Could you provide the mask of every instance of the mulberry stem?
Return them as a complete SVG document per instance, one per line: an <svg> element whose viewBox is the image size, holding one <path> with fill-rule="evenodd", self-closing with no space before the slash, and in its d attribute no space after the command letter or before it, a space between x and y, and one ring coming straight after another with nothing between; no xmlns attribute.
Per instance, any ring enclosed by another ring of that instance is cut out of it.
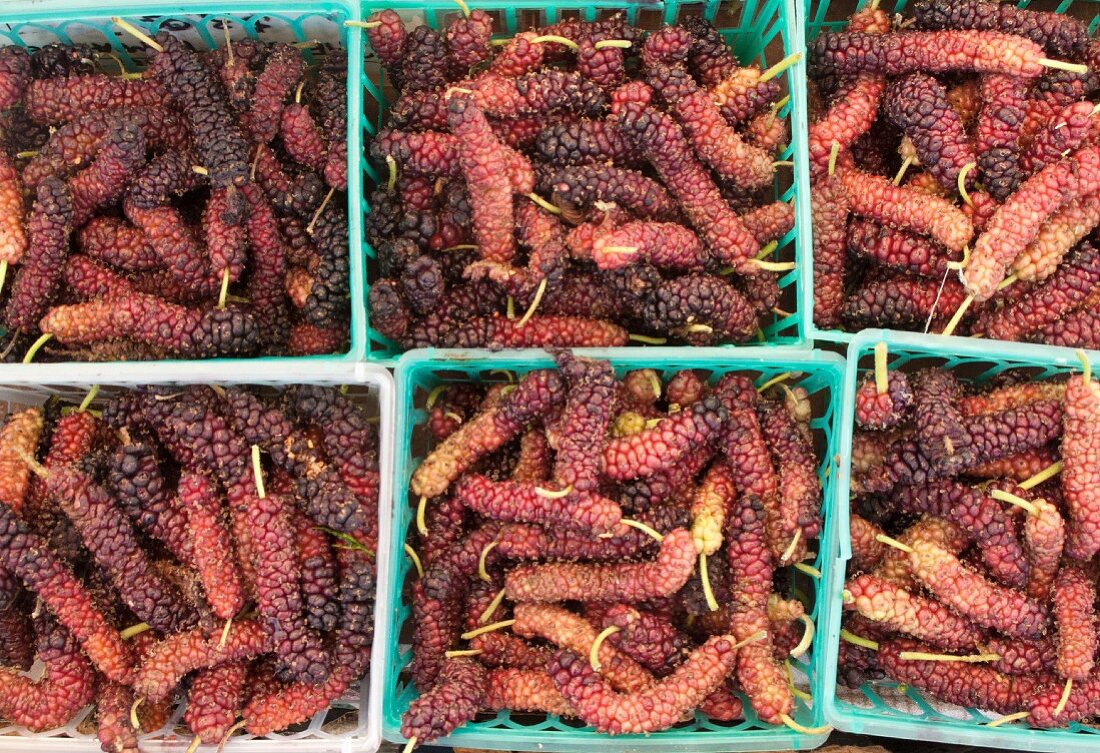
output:
<svg viewBox="0 0 1100 753"><path fill-rule="evenodd" d="M125 20L116 16L111 19L115 24L151 48L158 52L164 52L163 46L158 43L142 30Z"/></svg>
<svg viewBox="0 0 1100 753"><path fill-rule="evenodd" d="M609 625L598 634L592 644L589 650L589 661L590 665L595 672L601 672L602 666L599 657L599 650L603 642L611 635L620 632L621 628L615 625Z"/></svg>

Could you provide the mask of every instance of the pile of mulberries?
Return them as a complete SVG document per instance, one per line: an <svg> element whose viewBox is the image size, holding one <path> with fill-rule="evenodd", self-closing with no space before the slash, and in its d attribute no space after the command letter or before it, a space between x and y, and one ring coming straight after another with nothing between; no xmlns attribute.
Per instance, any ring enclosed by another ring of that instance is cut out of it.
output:
<svg viewBox="0 0 1100 753"><path fill-rule="evenodd" d="M426 395L424 432L433 446L410 477L411 517L405 550L412 562L406 587L413 654L404 674L420 693L403 716L401 733L411 745L428 743L485 714L506 710L575 718L605 734L658 732L697 712L718 723L742 719L749 704L757 720L803 731L785 663L804 654L812 646L813 626L804 603L790 596L797 572L820 577L810 564L821 525L821 488L807 390L783 376L758 385L746 374L705 375L688 369L664 377L650 368L617 375L611 363L557 352L557 369L533 370L517 379L489 384L442 383Z"/></svg>
<svg viewBox="0 0 1100 753"><path fill-rule="evenodd" d="M761 328L791 315L781 307L781 288L794 263L775 261L771 254L793 226L793 206L774 200L778 158L788 141L780 76L794 56L766 70L739 62L712 23L697 17L647 33L616 16L593 21L568 20L505 38L493 38L493 16L475 9L439 31L423 26L407 30L396 11L378 11L365 24L372 49L398 93L382 128L367 145L379 182L368 198L366 238L377 253L377 269L369 290L369 324L401 349L424 347L623 346L630 342L735 343L762 337Z"/></svg>
<svg viewBox="0 0 1100 753"><path fill-rule="evenodd" d="M1095 664L1098 645L1096 608L1098 579L1094 565L1100 543L1100 390L1082 350L1083 372L1041 381L1009 369L982 386L968 383L952 369L889 370L887 350L882 348L873 374L868 372L857 393L852 456L851 558L845 586L838 678L852 687L882 678L907 684L932 698L1005 716L1001 721L1044 728L1094 720L1100 713Z"/></svg>
<svg viewBox="0 0 1100 753"><path fill-rule="evenodd" d="M148 41L148 67L139 73L121 71L116 57L87 48L51 45L32 51L6 46L0 54L0 215L0 319L5 331L0 351L12 360L124 360L326 354L347 351L350 328L346 129L346 55L342 50L246 40L198 53L163 31ZM119 34L141 33L124 21Z"/></svg>
<svg viewBox="0 0 1100 753"><path fill-rule="evenodd" d="M815 295L814 322L819 328L854 330L870 327L931 331L1086 348L1100 348L1100 258L1089 240L1100 221L1100 86L1100 47L1082 21L1070 15L993 5L979 0L921 0L911 6L912 18L894 19L874 2L853 15L846 30L824 32L809 44L810 112L809 136Z"/></svg>
<svg viewBox="0 0 1100 753"><path fill-rule="evenodd" d="M175 706L185 701L184 721L193 744L220 745L239 728L259 737L307 722L336 704L358 706L343 698L368 670L373 632L379 483L377 427L359 400L330 387L300 385L260 394L243 387L153 388L116 392L99 407L64 405L59 399L12 414L0 431L0 462L6 470L0 488L0 564L5 666L0 672L0 715L36 733L66 726L92 702L103 751L137 753L137 736L186 734L165 726ZM324 510L329 498L345 499L355 510L336 523ZM36 656L46 667L43 675L26 673ZM258 419L265 436L253 437Z"/></svg>

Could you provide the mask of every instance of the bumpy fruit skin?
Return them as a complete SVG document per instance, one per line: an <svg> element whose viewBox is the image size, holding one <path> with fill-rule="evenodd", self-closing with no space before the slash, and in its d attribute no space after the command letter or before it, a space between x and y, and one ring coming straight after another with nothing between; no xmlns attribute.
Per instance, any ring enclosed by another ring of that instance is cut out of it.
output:
<svg viewBox="0 0 1100 753"><path fill-rule="evenodd" d="M813 269L815 296L813 318L818 327L831 328L838 326L844 305L844 284L847 261L846 244L846 229L848 222L848 194L839 179L830 176L817 182L811 190L811 212L813 231Z"/></svg>
<svg viewBox="0 0 1100 753"><path fill-rule="evenodd" d="M611 365L607 362L575 357L566 351L557 356L557 362L569 389L557 430L560 435L555 447L557 451L552 472L555 482L583 494L594 493L598 490L602 463L601 456L592 450L601 445L607 433L615 403L616 378ZM610 527L618 523L618 505L614 505L613 521L609 518L606 522ZM589 504L597 500L592 497L574 501L570 506Z"/></svg>
<svg viewBox="0 0 1100 753"><path fill-rule="evenodd" d="M851 212L883 224L889 224L921 234L928 235L953 252L960 252L969 241L973 232L972 223L963 213L947 200L908 188L895 186L889 179L846 167L837 170L851 203Z"/></svg>
<svg viewBox="0 0 1100 753"><path fill-rule="evenodd" d="M880 527L853 512L849 517L849 534L851 545L852 558L850 566L853 572L871 572L876 570L878 565L886 557L886 545L876 540L876 536L885 533Z"/></svg>
<svg viewBox="0 0 1100 753"><path fill-rule="evenodd" d="M570 651L561 651L556 654L547 671L564 697L576 710L579 717L595 727L597 731L608 734L645 733L666 729L676 723L684 713L694 708L720 685L737 660L737 651L733 649L734 641L731 636L715 636L694 651L670 676L652 686L632 694L620 696L589 666L587 660Z"/></svg>
<svg viewBox="0 0 1100 753"><path fill-rule="evenodd" d="M1023 169L1020 162L1020 137L1024 124L1028 90L1026 81L1016 76L1001 74L990 74L981 77L980 90L982 103L975 129L975 150L983 186L998 201L1004 201L1032 171Z"/></svg>
<svg viewBox="0 0 1100 753"><path fill-rule="evenodd" d="M386 9L374 13L369 17L368 22L379 22L379 25L366 29L367 37L375 54L392 75L397 70L401 60L404 43L407 37L403 22L397 12L390 9Z"/></svg>
<svg viewBox="0 0 1100 753"><path fill-rule="evenodd" d="M970 261L963 273L963 280L968 292L981 302L990 298L1003 278L1008 265L1035 240L1043 223L1062 206L1071 200L1100 190L1100 147L1087 147L1076 152L1065 159L1050 165L1026 180L1020 187L995 213L975 243Z"/></svg>
<svg viewBox="0 0 1100 753"><path fill-rule="evenodd" d="M952 72L1002 73L1033 79L1045 72L1040 60L1044 57L1042 48L1026 39L995 31L948 30L931 32L900 32L889 34L876 34L856 32L827 32L818 36L810 45L808 52L812 65L824 70L841 74L855 74L867 71L893 76L919 71L930 73Z"/></svg>
<svg viewBox="0 0 1100 753"><path fill-rule="evenodd" d="M1075 558L1084 561L1091 559L1100 548L1100 433L1100 388L1094 380L1086 380L1080 375L1075 375L1067 383L1065 401L1064 430L1062 444L1063 469L1060 475L1069 520L1066 553Z"/></svg>
<svg viewBox="0 0 1100 753"><path fill-rule="evenodd" d="M516 634L526 638L540 638L576 654L587 656L597 636L597 629L585 619L563 608L547 604L531 603L520 603L515 606L514 617L516 621L513 629ZM603 641L598 651L601 673L614 689L623 692L632 693L652 685L653 677L637 662L623 653L608 641Z"/></svg>
<svg viewBox="0 0 1100 753"><path fill-rule="evenodd" d="M885 87L884 77L875 73L868 72L858 74L853 81L842 89L826 113L809 126L809 144L813 174L816 180L826 175L830 155L834 144L838 145L839 154L847 152L863 134L867 133L875 121Z"/></svg>
<svg viewBox="0 0 1100 753"><path fill-rule="evenodd" d="M646 326L657 332L668 333L694 345L706 345L724 342L745 342L755 334L757 327L757 312L751 301L738 289L719 277L704 273L693 273L661 283L652 293L641 314Z"/></svg>
<svg viewBox="0 0 1100 753"><path fill-rule="evenodd" d="M757 250L755 240L723 199L710 177L695 158L689 144L677 125L669 116L651 107L632 103L623 106L619 119L624 133L642 150L680 206L687 219L704 240L714 257L735 267L737 271L750 275L758 271L752 263Z"/></svg>
<svg viewBox="0 0 1100 753"><path fill-rule="evenodd" d="M577 70L586 78L605 88L612 88L622 83L625 74L624 59L624 50L614 47L596 48L596 42L601 41L588 36L579 41L579 49L576 55Z"/></svg>
<svg viewBox="0 0 1100 753"><path fill-rule="evenodd" d="M277 133L285 99L294 89L305 70L305 62L298 50L286 44L275 43L270 50L262 71L256 76L251 101L251 108L241 121L242 131L257 144L266 144L273 140Z"/></svg>
<svg viewBox="0 0 1100 753"><path fill-rule="evenodd" d="M180 357L195 358L254 354L258 345L257 322L246 312L237 308L217 309L192 309L167 302L149 295L137 293L121 293L111 300L102 299L86 303L53 307L42 318L38 326L44 331L52 333L59 342L77 344L105 342L115 338L124 338L161 348Z"/></svg>
<svg viewBox="0 0 1100 753"><path fill-rule="evenodd" d="M881 225L865 219L856 219L849 222L847 238L848 249L862 257L870 259L885 267L924 276L942 278L950 255L943 247L926 237L887 225Z"/></svg>
<svg viewBox="0 0 1100 753"><path fill-rule="evenodd" d="M30 482L30 470L23 457L35 457L44 426L44 419L41 409L31 408L19 412L9 418L0 431L0 501L7 505L18 515L22 512L28 493Z"/></svg>
<svg viewBox="0 0 1100 753"><path fill-rule="evenodd" d="M1065 256L1100 223L1100 194L1094 193L1069 202L1043 223L1034 240L1012 261L1012 267L1021 281L1042 281L1056 272Z"/></svg>
<svg viewBox="0 0 1100 753"><path fill-rule="evenodd" d="M713 555L721 545L723 528L727 509L732 503L736 494L736 482L731 468L727 463L720 461L713 464L707 472L691 497L691 513L693 517L692 534L697 550L702 554Z"/></svg>
<svg viewBox="0 0 1100 753"><path fill-rule="evenodd" d="M37 322L56 294L57 285L68 249L69 234L72 228L73 208L72 196L66 184L52 177L42 182L37 189L37 196L27 221L28 251L14 283L5 314L6 323L12 328L34 331Z"/></svg>
<svg viewBox="0 0 1100 753"><path fill-rule="evenodd" d="M759 188L771 182L774 172L769 153L746 142L726 121L709 91L699 88L682 67L658 65L649 69L647 79L660 96L667 102L699 158L716 172L721 179L732 182L747 189Z"/></svg>
<svg viewBox="0 0 1100 753"><path fill-rule="evenodd" d="M204 744L213 745L220 742L236 719L243 703L249 666L246 661L231 661L200 671L194 677L188 696L187 706L183 718L188 727Z"/></svg>
<svg viewBox="0 0 1100 753"><path fill-rule="evenodd" d="M134 700L133 691L127 687L116 683L106 682L98 688L95 699L96 703L95 713L97 738L102 750L120 753L134 753L139 750L137 735L130 722L129 712Z"/></svg>
<svg viewBox="0 0 1100 753"><path fill-rule="evenodd" d="M197 154L202 165L208 169L211 183L219 187L231 184L240 185L247 181L249 170L249 148L211 72L197 54L185 48L179 40L163 31L155 38L165 49L153 58L151 69L154 77L182 111L193 137Z"/></svg>
<svg viewBox="0 0 1100 753"><path fill-rule="evenodd" d="M540 712L565 717L574 717L578 714L564 698L546 671L516 668L491 669L488 676L485 698L485 706L492 710L506 710L522 712ZM484 663L484 653L480 658Z"/></svg>
<svg viewBox="0 0 1100 753"><path fill-rule="evenodd" d="M774 562L769 549L766 530L766 512L760 499L753 496L741 496L731 509L726 522L727 560L731 576L730 588L732 595L730 629L736 639L742 642L760 631L765 631L766 637L741 648L737 658L737 679L759 717L768 724L781 722L781 715L790 713L794 706L793 698L783 677L785 673L775 657L767 611L767 602L772 589Z"/></svg>
<svg viewBox="0 0 1100 753"><path fill-rule="evenodd" d="M711 87L711 93L727 122L735 126L745 123L779 99L781 91L780 80L759 81L762 73L759 66L754 65L739 68Z"/></svg>
<svg viewBox="0 0 1100 753"><path fill-rule="evenodd" d="M972 327L973 333L997 339L1020 340L1026 335L1053 324L1083 304L1100 283L1100 251L1091 244L1083 244L1058 266L1057 270L1040 285L1031 290L1027 296L996 309L989 309L978 316Z"/></svg>
<svg viewBox="0 0 1100 753"><path fill-rule="evenodd" d="M1096 587L1093 577L1077 565L1069 564L1062 567L1055 578L1052 595L1053 612L1057 633L1056 642L1057 658L1055 666L1060 677L1079 682L1087 680L1093 669L1098 640L1095 613Z"/></svg>
<svg viewBox="0 0 1100 753"><path fill-rule="evenodd" d="M284 287L286 270L284 244L274 214L263 193L257 186L250 184L240 188L246 200L248 213L244 224L247 233L250 263L252 267L248 282L248 292L251 312L259 325L259 337L266 346L282 347L284 334L289 330L289 315Z"/></svg>
<svg viewBox="0 0 1100 753"><path fill-rule="evenodd" d="M24 229L24 208L22 196L22 185L19 174L6 155L0 158L0 212L4 212L0 221L0 260L9 264L20 262L27 249L27 236Z"/></svg>
<svg viewBox="0 0 1100 753"><path fill-rule="evenodd" d="M1021 155L1021 165L1029 173L1034 173L1062 158L1066 151L1076 150L1084 146L1088 139L1092 129L1093 105L1088 101L1071 103L1059 112L1043 129L1036 133Z"/></svg>
<svg viewBox="0 0 1100 753"><path fill-rule="evenodd" d="M107 573L123 601L139 618L165 633L187 628L194 623L195 615L186 607L180 594L156 573L148 556L140 546L133 529L104 488L93 481L88 475L71 467L54 469L49 472L48 487L49 494L71 520L98 564Z"/></svg>
<svg viewBox="0 0 1100 753"><path fill-rule="evenodd" d="M171 274L182 286L198 294L210 292L216 289L205 252L181 214L174 206L166 205L142 209L129 198L122 203L126 217L145 234L146 240Z"/></svg>
<svg viewBox="0 0 1100 753"><path fill-rule="evenodd" d="M7 505L0 504L0 565L20 578L28 589L39 596L61 624L71 632L100 672L116 682L128 683L132 680L133 658L129 649L101 612L97 609L85 588L51 551L44 541L28 531L27 526Z"/></svg>
<svg viewBox="0 0 1100 753"><path fill-rule="evenodd" d="M539 484L508 481L494 482L481 475L469 474L458 481L454 488L455 497L468 508L480 515L496 520L570 526L598 533L608 533L616 528L621 517L619 505L612 500L594 493L576 491L562 499L549 499L538 494Z"/></svg>
<svg viewBox="0 0 1100 753"><path fill-rule="evenodd" d="M1055 663L1056 653L1054 643L1048 638L1035 641L1026 641L1019 639L1010 639L999 636L990 636L985 646L990 652L1002 657L989 666L1001 673L1013 675L1023 675L1045 671Z"/></svg>
<svg viewBox="0 0 1100 753"><path fill-rule="evenodd" d="M1002 582L1016 588L1024 588L1028 579L1028 563L1019 539L1015 519L1006 513L1003 506L977 489L951 481L938 481L925 484L913 483L895 491L899 507L911 513L932 515L953 522L979 542L982 559L993 574Z"/></svg>
<svg viewBox="0 0 1100 753"><path fill-rule="evenodd" d="M284 411L266 405L254 395L243 390L235 389L227 393L226 401L231 422L246 442L258 445L271 454L273 461L296 478L299 494L306 498L305 510L318 524L349 533L362 529L366 525L365 516L361 510L358 501L344 482L335 468L326 462L320 450L307 434L296 427Z"/></svg>
<svg viewBox="0 0 1100 753"><path fill-rule="evenodd" d="M481 457L499 448L516 436L527 423L547 413L561 403L564 398L564 386L559 375L551 371L536 371L530 373L497 404L477 415L433 450L416 471L409 484L414 494L435 497L445 492L450 483Z"/></svg>
<svg viewBox="0 0 1100 753"><path fill-rule="evenodd" d="M862 574L848 580L845 587L852 597L851 601L845 605L845 609L852 609L864 617L893 631L902 633L949 650L965 650L973 647L981 640L982 634L979 628L968 620L953 613L937 601L913 594L903 588L874 575Z"/></svg>
<svg viewBox="0 0 1100 753"><path fill-rule="evenodd" d="M1028 706L1029 701L1052 685L1049 675L1003 675L985 664L958 662L907 660L899 658L902 651L925 651L929 647L916 641L905 639L892 639L880 642L878 657L883 669L890 678L916 687L947 703L984 709L1003 714L1014 713Z"/></svg>
<svg viewBox="0 0 1100 753"><path fill-rule="evenodd" d="M761 431L778 473L778 503L779 519L785 522L784 529L789 529L792 521L801 529L802 534L800 542L790 561L798 561L807 541L816 538L821 528L822 520L820 510L821 488L817 473L817 460L809 440L783 407L771 401L761 401L758 407ZM789 540L783 547L789 546Z"/></svg>
<svg viewBox="0 0 1100 753"><path fill-rule="evenodd" d="M279 135L287 153L294 162L317 172L323 172L327 157L327 148L323 137L310 111L304 104L292 103L282 109L279 127Z"/></svg>
<svg viewBox="0 0 1100 753"><path fill-rule="evenodd" d="M726 43L724 38L711 22L700 16L682 18L681 25L690 32L694 39L691 46L687 64L704 86L712 87L738 69L739 63L733 52Z"/></svg>
<svg viewBox="0 0 1100 753"><path fill-rule="evenodd" d="M1093 676L1082 682L1076 682L1071 689L1064 707L1060 712L1055 712L1061 704L1064 688L1063 684L1050 684L1046 687L1037 689L1030 698L1028 723L1039 728L1047 728L1065 726L1073 722L1083 720L1096 714L1100 708L1100 680Z"/></svg>
<svg viewBox="0 0 1100 753"><path fill-rule="evenodd" d="M965 291L957 279L948 277L941 290L940 280L902 275L891 275L863 282L848 298L844 303L842 314L843 320L849 327L856 329L875 326L887 326L905 329L923 328L931 315L933 323L945 321L955 311L965 298Z"/></svg>
<svg viewBox="0 0 1100 753"><path fill-rule="evenodd" d="M966 615L980 625L996 629L1008 635L1029 638L1040 638L1047 629L1048 617L1046 608L1018 592L990 582L979 574L966 568L953 554L929 542L919 541L913 543L910 563L914 574L938 598L962 614Z"/></svg>
<svg viewBox="0 0 1100 753"><path fill-rule="evenodd" d="M95 694L96 677L93 668L81 651L80 645L66 629L44 615L38 619L37 657L45 664L45 674L36 683L16 669L6 667L0 670L0 710L5 718L34 732L40 732L64 726L85 706L92 701Z"/></svg>
<svg viewBox="0 0 1100 753"><path fill-rule="evenodd" d="M1069 56L1082 54L1089 44L1089 36L1085 25L1078 19L1070 15L1019 8L1012 6L989 6L979 0L921 0L912 7L918 28L933 30L956 29L994 30L1025 37L1042 46L1051 54Z"/></svg>
<svg viewBox="0 0 1100 753"><path fill-rule="evenodd" d="M655 561L635 564L609 565L592 565L567 563L523 566L512 569L506 574L505 587L508 597L515 601L555 601L578 600L634 602L671 595L680 589L693 573L696 555L690 532L682 529L667 534Z"/></svg>
<svg viewBox="0 0 1100 753"><path fill-rule="evenodd" d="M630 605L616 604L607 609L599 618L599 623L604 629L614 625L620 630L606 637L617 648L659 676L668 675L675 666L680 665L693 646L692 639L671 622L654 612L638 609Z"/></svg>
<svg viewBox="0 0 1100 753"><path fill-rule="evenodd" d="M218 666L224 663L249 659L270 651L271 639L264 627L254 619L235 620L230 627L224 645L220 645L221 631L217 630L208 635L202 628L196 628L169 636L151 649L139 670L134 682L135 692L151 701L157 701L167 696L179 683L184 676L193 671Z"/></svg>
<svg viewBox="0 0 1100 753"><path fill-rule="evenodd" d="M613 479L626 479L649 476L671 467L689 452L706 444L719 432L728 417L728 413L717 399L708 398L662 421L656 426L639 434L609 439L604 451L604 474Z"/></svg>
<svg viewBox="0 0 1100 753"><path fill-rule="evenodd" d="M145 242L144 235L136 228L118 219L107 217L94 217L83 226L78 234L77 243L82 252L93 258L110 264L124 271L147 271L161 267L161 261L150 245Z"/></svg>
<svg viewBox="0 0 1100 753"><path fill-rule="evenodd" d="M913 73L891 83L885 92L883 106L888 119L908 136L915 147L920 164L948 189L955 188L959 173L965 165L977 162L961 120L948 100L946 88L933 77L925 74Z"/></svg>
<svg viewBox="0 0 1100 753"><path fill-rule="evenodd" d="M574 205L587 206L597 202L612 202L620 205L639 217L667 220L675 219L678 213L677 205L660 184L636 171L604 164L591 164L564 168L555 174L550 187L555 197Z"/></svg>
<svg viewBox="0 0 1100 753"><path fill-rule="evenodd" d="M232 205L236 201L231 201L228 188L212 190L202 214L202 221L211 275L220 283L225 272L228 271L230 284L241 279L248 258L249 239L246 227Z"/></svg>
<svg viewBox="0 0 1100 753"><path fill-rule="evenodd" d="M438 680L431 689L412 702L402 718L401 733L406 739L416 738L419 744L427 743L444 736L474 717L483 705L488 681L486 670L478 662L462 658L447 659Z"/></svg>
<svg viewBox="0 0 1100 753"><path fill-rule="evenodd" d="M613 123L607 120L584 119L550 124L544 127L536 139L535 147L539 155L554 165L598 165L608 162L621 166L635 164L641 160L641 154L631 140L624 137Z"/></svg>
<svg viewBox="0 0 1100 753"><path fill-rule="evenodd" d="M118 504L144 533L164 543L172 554L182 563L189 565L194 563L194 549L189 530L187 515L162 476L156 451L153 447L141 442L119 445L108 459L106 485ZM54 463L46 462L47 468L73 461L75 457L67 454Z"/></svg>
<svg viewBox="0 0 1100 753"><path fill-rule="evenodd" d="M111 110L122 108L148 107L161 108L167 104L167 92L158 81L147 78L128 80L101 74L84 74L75 76L35 79L28 85L24 100L24 108L33 121L47 126L70 121L90 111Z"/></svg>
<svg viewBox="0 0 1100 753"><path fill-rule="evenodd" d="M468 95L452 96L448 108L448 121L452 132L461 142L459 161L466 180L474 213L474 232L482 259L505 263L509 262L515 254L512 190L507 178L507 168L504 155L483 114Z"/></svg>
<svg viewBox="0 0 1100 753"><path fill-rule="evenodd" d="M855 418L858 425L873 430L882 430L892 427L905 420L914 399L912 390L904 373L892 370L887 377L887 390L883 393L879 393L873 376L868 376L860 385L856 394L856 403Z"/></svg>
<svg viewBox="0 0 1100 753"><path fill-rule="evenodd" d="M196 564L207 600L214 614L221 619L229 619L239 612L243 604L243 594L234 559L232 546L220 501L216 495L216 490L207 478L199 474L181 474L178 488L179 504L185 510Z"/></svg>

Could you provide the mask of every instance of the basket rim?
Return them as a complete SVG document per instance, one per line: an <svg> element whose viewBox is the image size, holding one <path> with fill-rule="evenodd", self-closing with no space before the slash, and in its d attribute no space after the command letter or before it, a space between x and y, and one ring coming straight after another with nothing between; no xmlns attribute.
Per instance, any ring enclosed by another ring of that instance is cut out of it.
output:
<svg viewBox="0 0 1100 753"><path fill-rule="evenodd" d="M812 349L813 343L806 328L807 319L800 292L806 259L812 255L808 236L800 231L797 208L802 191L798 181L797 168L806 153L805 139L799 139L797 133L805 128L806 119L804 107L796 104L796 93L804 88L805 54L783 74L790 83L791 103L788 117L792 136L787 146L797 167L788 190L795 199L796 215L794 228L785 248L790 248L798 265L794 278L782 289L794 292L795 309L791 316L777 321L786 323L781 332L774 335L763 347ZM663 11L666 22L671 22L677 9L684 7L704 7L710 12L721 5L722 0L597 0L593 3L582 0L564 0L549 4L542 0L484 0L477 7L488 10L511 12L530 10L543 10L553 19L561 11L616 9L644 12ZM780 33L790 54L804 51L800 0L774 0L780 10L776 21L783 24ZM390 342L370 326L368 306L364 313L366 345L364 357L368 361L395 365L405 352L393 344L376 350L374 346ZM428 9L435 10L450 9L449 0L392 0L360 0L364 19L373 11L388 8L409 11ZM734 352L759 345L730 343L716 346ZM752 14L760 13L761 2L744 3L745 10ZM363 217L367 217L366 202L368 192L364 185L363 198ZM364 278L364 290L369 293L371 282ZM370 136L364 135L364 148ZM675 347L688 348L693 346L683 345Z"/></svg>
<svg viewBox="0 0 1100 753"><path fill-rule="evenodd" d="M771 750L815 748L825 743L828 734L804 736L784 728L765 727L753 729L703 732L674 730L648 735L606 736L587 729L556 732L539 736L540 730L487 729L464 732L461 728L436 744L519 750L578 750L580 745L597 744L608 751L656 750L674 743L692 751ZM832 407L828 430L835 436L846 360L839 354L826 351L755 346L732 350L720 348L676 348L570 349L577 355L604 359L621 368L701 368L721 373L740 370L802 370L809 376L824 376ZM418 376L437 371L473 371L504 367L522 372L554 366L553 357L542 349L527 349L499 352L485 350L425 349L407 352L399 359L395 375L397 385L398 431L395 448L392 509L390 513L394 530L386 560L398 559L409 514L403 480L412 470L413 459L408 452L408 440L415 425L410 403ZM383 664L385 701L390 702L391 683L397 683L389 665L400 658L398 636L391 633L398 627L398 604L389 603L375 631L384 638L378 657ZM386 569L390 579L385 588L386 596L401 598L400 567L391 561ZM383 709L382 736L390 742L405 742L395 721ZM831 515L837 486L834 482L822 500L822 509ZM824 654L815 650L811 665L815 678L822 677ZM816 698L810 711L816 725L824 721L823 711ZM820 462L828 467L836 461L825 456ZM823 555L820 562L828 564L829 558Z"/></svg>
<svg viewBox="0 0 1100 753"><path fill-rule="evenodd" d="M1079 371L1080 363L1074 349L1002 341L940 336L931 339L920 333L881 329L867 329L854 334L847 350L843 411L839 433L841 466L838 480L836 513L830 519L831 535L838 544L829 563L825 592L827 601L822 612L823 648L829 655L823 667L824 710L827 721L840 731L999 748L1018 748L1055 753L1095 750L1098 738L1090 734L1061 729L1041 730L1011 726L988 728L973 719L965 720L938 715L934 718L915 718L891 715L872 709L851 707L838 696L837 667L842 609L841 595L851 548L849 531L852 436L854 432L854 395L861 373L860 360L873 352L874 346L883 340L903 353L932 357L960 356L995 363L1009 361L1025 366L1065 368L1069 372ZM1100 367L1100 353L1090 350L1087 355L1093 364Z"/></svg>
<svg viewBox="0 0 1100 753"><path fill-rule="evenodd" d="M0 26L10 27L51 23L69 23L120 16L129 20L140 20L145 17L258 15L266 12L273 15L340 14L351 22L361 18L361 3L357 0L181 0L174 1L158 0L4 0L0 5ZM348 128L347 132L348 170L347 205L349 236L350 313L348 322L349 346L345 353L310 356L262 356L254 358L204 359L208 362L234 364L239 368L249 363L273 362L285 364L290 362L353 363L365 360L365 354L369 346L366 327L365 286L365 257L362 238L362 176L359 168L362 151L360 119L362 110L362 29L348 28L343 31L348 61L347 76ZM191 359L159 359L145 364L187 364ZM73 366L86 362L66 361L57 363ZM0 46L10 45L6 39L0 39ZM28 367L39 364L17 364Z"/></svg>

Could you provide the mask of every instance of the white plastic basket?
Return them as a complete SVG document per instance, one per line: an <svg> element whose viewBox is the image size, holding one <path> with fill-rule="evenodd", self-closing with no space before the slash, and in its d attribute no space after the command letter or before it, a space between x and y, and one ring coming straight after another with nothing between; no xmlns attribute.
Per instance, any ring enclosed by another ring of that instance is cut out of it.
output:
<svg viewBox="0 0 1100 753"><path fill-rule="evenodd" d="M390 508L394 434L394 388L392 375L382 367L359 363L288 361L228 365L213 362L93 364L45 364L34 367L0 366L0 419L21 408L41 405L54 394L78 405L93 385L100 385L93 407L123 389L143 385L215 384L284 387L300 383L333 386L348 385L347 396L367 408L367 416L379 416L380 477L379 506L379 551L389 551L391 530ZM329 711L317 714L308 724L285 733L258 738L236 734L223 749L228 753L278 753L291 750L302 753L376 753L381 741L380 724L382 675L373 661L368 675L350 689ZM67 726L39 734L0 721L0 750L66 753L101 750L95 735L94 714L89 706ZM173 731L185 708L181 702L164 728L140 737L141 751L181 753L192 738L184 729ZM378 564L377 583L385 584L389 565L383 557ZM381 635L376 631L372 653L376 657L382 652ZM384 602L381 588L376 595L376 615ZM198 751L213 752L217 746L201 746Z"/></svg>

